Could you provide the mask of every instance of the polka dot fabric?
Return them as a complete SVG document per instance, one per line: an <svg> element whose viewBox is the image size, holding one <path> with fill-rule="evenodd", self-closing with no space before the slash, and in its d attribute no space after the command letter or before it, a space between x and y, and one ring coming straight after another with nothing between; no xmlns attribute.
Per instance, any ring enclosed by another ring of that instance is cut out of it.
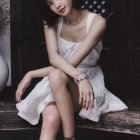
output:
<svg viewBox="0 0 140 140"><path fill-rule="evenodd" d="M91 12L98 14L106 18L107 18L108 14L107 1L108 0L84 0L84 4L82 5L82 9L87 9Z"/></svg>

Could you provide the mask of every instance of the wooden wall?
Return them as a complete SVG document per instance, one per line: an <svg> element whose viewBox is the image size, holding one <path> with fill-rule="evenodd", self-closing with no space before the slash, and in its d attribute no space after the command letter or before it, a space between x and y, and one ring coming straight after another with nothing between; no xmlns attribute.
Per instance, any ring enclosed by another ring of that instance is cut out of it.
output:
<svg viewBox="0 0 140 140"><path fill-rule="evenodd" d="M140 18L138 18L140 15L140 8L139 10L140 1L138 0L111 0L109 1L111 9L114 13L114 15L109 19L108 24L108 28L104 38L104 47L101 59L101 64L106 76L107 85L112 92L113 90L116 94L124 99L126 98L133 99L139 98L140 86L140 25Z"/></svg>

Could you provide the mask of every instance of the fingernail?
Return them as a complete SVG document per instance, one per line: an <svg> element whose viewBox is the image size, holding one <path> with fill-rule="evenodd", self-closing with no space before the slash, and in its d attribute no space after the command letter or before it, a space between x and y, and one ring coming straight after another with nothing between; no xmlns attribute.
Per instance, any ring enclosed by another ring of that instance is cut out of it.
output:
<svg viewBox="0 0 140 140"><path fill-rule="evenodd" d="M19 103L19 100L16 100L16 103Z"/></svg>

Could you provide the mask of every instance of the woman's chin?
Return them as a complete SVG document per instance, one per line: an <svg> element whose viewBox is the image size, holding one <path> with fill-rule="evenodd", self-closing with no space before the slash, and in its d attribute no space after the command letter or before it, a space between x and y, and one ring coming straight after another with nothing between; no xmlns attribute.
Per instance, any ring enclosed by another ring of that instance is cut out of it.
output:
<svg viewBox="0 0 140 140"><path fill-rule="evenodd" d="M64 17L67 16L69 13L69 11L65 11L65 12L60 15Z"/></svg>

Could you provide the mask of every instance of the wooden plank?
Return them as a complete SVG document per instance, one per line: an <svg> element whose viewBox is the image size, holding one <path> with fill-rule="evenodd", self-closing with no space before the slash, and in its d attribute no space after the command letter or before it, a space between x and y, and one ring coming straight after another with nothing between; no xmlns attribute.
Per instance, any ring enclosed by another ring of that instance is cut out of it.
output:
<svg viewBox="0 0 140 140"><path fill-rule="evenodd" d="M129 134L140 135L140 109L138 109L134 110L122 111L111 113L109 113L101 116L100 121L98 123L94 123L90 121L85 120L84 122L83 120L79 118L78 123L76 126L82 128L86 128L99 130L112 132L116 132Z"/></svg>
<svg viewBox="0 0 140 140"><path fill-rule="evenodd" d="M78 128L90 129L104 131L120 133L136 135L140 135L140 108L134 108L136 109L131 109L127 111L121 111L112 113L108 113L104 115L102 115L99 122L97 123L87 120L82 119L77 115L75 116L76 126ZM17 111L14 103L5 103L1 102L0 105L0 130L25 130L40 129L41 124L41 120L40 123L38 125L34 126L31 125L19 117L17 115Z"/></svg>

